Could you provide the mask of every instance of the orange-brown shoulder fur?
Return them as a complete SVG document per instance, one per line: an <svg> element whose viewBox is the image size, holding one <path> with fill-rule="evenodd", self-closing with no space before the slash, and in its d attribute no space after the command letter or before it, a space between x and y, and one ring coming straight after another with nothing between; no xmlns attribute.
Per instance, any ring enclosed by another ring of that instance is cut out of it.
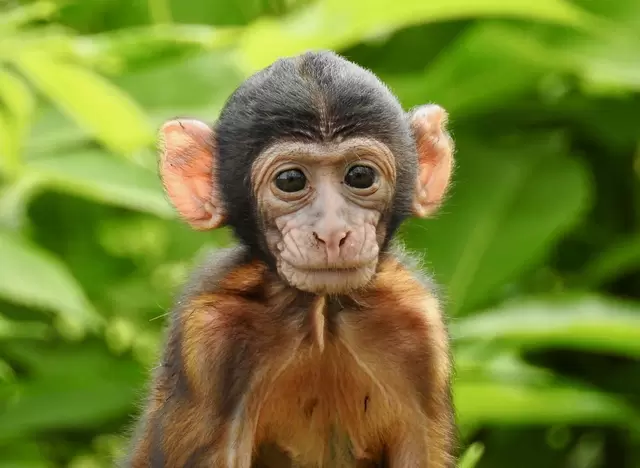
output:
<svg viewBox="0 0 640 468"><path fill-rule="evenodd" d="M278 467L411 467L452 468L453 415L450 393L450 363L448 338L437 299L415 274L393 255L382 257L379 270L367 289L347 297L318 297L287 288L259 261L231 266L209 290L196 291L179 306L167 344L164 365L156 375L146 416L141 423L129 467L207 466L237 468Z"/></svg>

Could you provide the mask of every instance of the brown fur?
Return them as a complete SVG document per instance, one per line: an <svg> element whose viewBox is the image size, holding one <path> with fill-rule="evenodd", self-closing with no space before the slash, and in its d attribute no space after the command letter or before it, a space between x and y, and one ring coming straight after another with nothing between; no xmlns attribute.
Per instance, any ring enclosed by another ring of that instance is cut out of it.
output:
<svg viewBox="0 0 640 468"><path fill-rule="evenodd" d="M152 396L128 467L226 467L231 468L320 467L324 468L407 467L449 468L454 466L451 454L454 428L450 392L451 370L447 335L437 298L406 265L392 255L382 256L378 273L368 288L351 296L321 298L286 287L260 263L237 262L214 278L197 279L204 288L187 295L178 311L167 343L177 343L177 349L168 349L166 356L178 356L183 368L163 366L154 379ZM179 332L181 340L171 339Z"/></svg>

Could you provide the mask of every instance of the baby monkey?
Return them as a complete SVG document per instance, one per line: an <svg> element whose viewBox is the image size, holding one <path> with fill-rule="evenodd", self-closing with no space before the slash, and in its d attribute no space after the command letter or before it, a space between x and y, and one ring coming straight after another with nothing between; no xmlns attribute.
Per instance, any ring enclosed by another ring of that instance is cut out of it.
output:
<svg viewBox="0 0 640 468"><path fill-rule="evenodd" d="M410 216L428 217L444 198L453 168L453 142L445 130L446 112L437 105L424 105L406 114L395 97L374 74L331 52L319 51L279 60L249 78L231 95L214 126L190 119L168 121L161 129L160 173L167 195L183 219L198 231L231 226L240 246L214 253L194 276L174 309L162 361L154 376L146 408L139 423L125 467L314 468L453 468L454 419L450 388L451 368L448 337L440 306L431 286L390 241L401 223Z"/></svg>

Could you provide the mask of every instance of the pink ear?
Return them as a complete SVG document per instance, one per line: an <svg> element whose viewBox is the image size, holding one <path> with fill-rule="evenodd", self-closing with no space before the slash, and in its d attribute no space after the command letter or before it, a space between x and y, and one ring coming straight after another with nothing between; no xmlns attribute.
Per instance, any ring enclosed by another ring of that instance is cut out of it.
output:
<svg viewBox="0 0 640 468"><path fill-rule="evenodd" d="M223 225L225 214L215 182L214 176L217 154L215 135L213 130L205 123L195 120L173 120L164 124L160 131L160 173L164 187L171 201L179 213L194 229L201 230L213 229Z"/></svg>
<svg viewBox="0 0 640 468"><path fill-rule="evenodd" d="M418 174L415 189L413 209L416 216L425 217L435 212L443 200L448 188L453 170L453 156L454 146L453 141L446 130L447 113L443 108L437 105L424 105L413 110L410 114L410 125L413 132L418 153Z"/></svg>

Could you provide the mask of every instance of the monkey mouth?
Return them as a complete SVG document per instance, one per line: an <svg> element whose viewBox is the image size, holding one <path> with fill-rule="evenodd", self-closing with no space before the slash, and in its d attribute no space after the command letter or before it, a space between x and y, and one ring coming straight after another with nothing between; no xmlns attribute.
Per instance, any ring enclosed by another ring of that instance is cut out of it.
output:
<svg viewBox="0 0 640 468"><path fill-rule="evenodd" d="M367 264L363 264L362 266L352 267L354 266L346 267L340 267L336 266L332 267L295 267L299 269L299 270L311 273L342 273L346 274L351 273L355 273L362 269L362 268L366 268Z"/></svg>
<svg viewBox="0 0 640 468"><path fill-rule="evenodd" d="M353 260L345 259L340 261L327 263L323 262L311 262L289 261L282 258L282 264L299 271L309 274L321 274L325 273L346 274L362 272L377 264L378 256L368 257Z"/></svg>
<svg viewBox="0 0 640 468"><path fill-rule="evenodd" d="M357 266L352 264L343 266L338 265L322 266L297 265L285 262L280 263L279 272L283 279L292 286L301 290L318 294L337 294L346 293L365 286L371 279L375 273L377 261L363 263Z"/></svg>

